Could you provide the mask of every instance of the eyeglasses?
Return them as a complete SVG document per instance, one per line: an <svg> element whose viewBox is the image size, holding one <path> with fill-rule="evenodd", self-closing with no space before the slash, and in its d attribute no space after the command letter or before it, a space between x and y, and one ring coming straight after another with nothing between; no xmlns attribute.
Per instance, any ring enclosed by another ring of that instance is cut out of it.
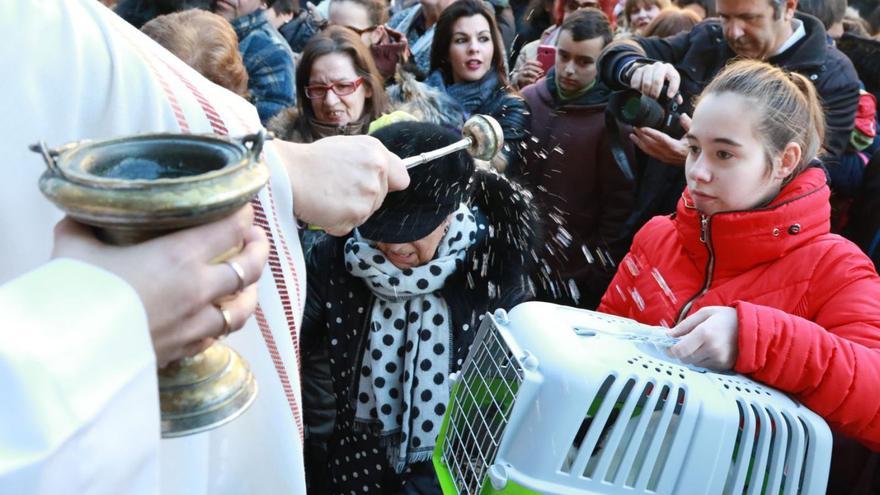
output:
<svg viewBox="0 0 880 495"><path fill-rule="evenodd" d="M338 96L345 96L354 93L364 82L364 77L359 77L352 81L338 81L325 85L310 85L305 87L306 96L311 99L319 99L324 98L329 90L331 90Z"/></svg>
<svg viewBox="0 0 880 495"><path fill-rule="evenodd" d="M339 26L348 29L353 32L359 36L374 31L379 28L379 25L375 25L364 28L363 29L352 26L341 24L335 24L327 23L321 27L322 31L327 29L333 26Z"/></svg>
<svg viewBox="0 0 880 495"><path fill-rule="evenodd" d="M380 26L376 25L361 29L351 26L346 25L345 27L360 36L366 33L369 33L376 30Z"/></svg>

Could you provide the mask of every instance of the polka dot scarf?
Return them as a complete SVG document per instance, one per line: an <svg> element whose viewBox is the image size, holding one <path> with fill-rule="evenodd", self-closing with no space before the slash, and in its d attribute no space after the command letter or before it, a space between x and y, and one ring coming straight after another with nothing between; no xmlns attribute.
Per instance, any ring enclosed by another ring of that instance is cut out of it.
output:
<svg viewBox="0 0 880 495"><path fill-rule="evenodd" d="M450 227L439 245L436 257L427 264L410 269L399 269L392 264L375 248L356 235L348 240L345 246L346 269L354 276L362 278L376 297L370 313L370 332L361 367L355 418L357 427L378 431L385 445L391 466L400 472L410 463L430 460L433 449L449 399L449 386L451 331L449 310L445 300L438 293L447 279L463 263L467 250L476 238L477 225L474 216L464 204L453 214Z"/></svg>

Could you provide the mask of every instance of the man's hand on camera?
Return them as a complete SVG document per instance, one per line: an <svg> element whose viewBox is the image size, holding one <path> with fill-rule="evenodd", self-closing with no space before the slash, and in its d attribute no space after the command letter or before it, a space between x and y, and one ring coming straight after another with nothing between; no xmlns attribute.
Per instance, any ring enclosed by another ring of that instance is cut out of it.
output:
<svg viewBox="0 0 880 495"><path fill-rule="evenodd" d="M688 149L688 142L683 136L679 141L658 130L646 127L635 127L630 137L634 144L640 148L646 154L667 164L684 166L687 155ZM686 114L682 114L680 120L681 125L685 132L689 131L691 120Z"/></svg>
<svg viewBox="0 0 880 495"><path fill-rule="evenodd" d="M666 96L670 98L676 97L679 89L681 79L677 70L670 64L662 62L656 62L652 64L644 64L640 62L636 62L635 68L631 69L630 80L630 87L651 98L658 99L664 85L668 80L668 87ZM678 104L682 102L681 95L677 96Z"/></svg>

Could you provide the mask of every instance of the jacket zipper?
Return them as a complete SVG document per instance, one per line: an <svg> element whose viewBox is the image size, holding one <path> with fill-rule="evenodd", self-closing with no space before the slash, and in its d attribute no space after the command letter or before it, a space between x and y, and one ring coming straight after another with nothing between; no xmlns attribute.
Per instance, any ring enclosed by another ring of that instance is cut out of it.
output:
<svg viewBox="0 0 880 495"><path fill-rule="evenodd" d="M709 257L707 261L706 274L703 286L694 296L687 301L679 312L676 320L676 324L680 323L686 316L695 301L707 292L711 284L715 261L714 256L714 252L711 240L711 218L714 214L707 217L701 213L701 230L700 239L707 247L709 253ZM772 206L773 209L801 199L814 193L820 190L821 186L798 196ZM732 210L719 213L738 213L746 210ZM697 209L693 204L688 204L685 200L685 207L692 209ZM769 209L768 208L757 208L750 211L761 211Z"/></svg>
<svg viewBox="0 0 880 495"><path fill-rule="evenodd" d="M701 224L700 241L704 243L707 247L709 256L707 261L705 278L704 283L700 291L699 291L684 304L680 311L676 320L676 325L684 319L696 300L707 292L711 284L714 269L715 259L714 252L711 240L711 216L706 216L701 214Z"/></svg>

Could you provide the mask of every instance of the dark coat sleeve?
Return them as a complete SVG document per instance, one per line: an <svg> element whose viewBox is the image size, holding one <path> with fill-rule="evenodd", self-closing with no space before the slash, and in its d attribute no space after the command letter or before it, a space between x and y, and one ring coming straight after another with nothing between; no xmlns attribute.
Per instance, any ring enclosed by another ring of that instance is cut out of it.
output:
<svg viewBox="0 0 880 495"><path fill-rule="evenodd" d="M507 159L508 166L504 173L512 178L521 175L523 159L521 143L525 140L530 124L530 115L527 103L522 97L506 94L497 99L490 114L497 119L502 128L504 136L504 147L502 152Z"/></svg>
<svg viewBox="0 0 880 495"><path fill-rule="evenodd" d="M622 41L613 43L604 49L597 63L601 81L612 90L624 89L628 87L619 77L623 64L633 56L638 56L669 63L675 65L682 60L691 42L691 33L681 33L675 36L663 39L657 38L643 38L637 37L631 40ZM632 42L637 43L641 49L633 46Z"/></svg>
<svg viewBox="0 0 880 495"><path fill-rule="evenodd" d="M826 153L821 157L829 172L830 184L833 191L846 195L853 195L861 183L862 169L861 164L855 169L854 155L847 158L847 148L854 126L858 104L860 83L852 64L843 55L834 51L830 57L826 70L827 74L821 84L817 85L817 90L822 101L826 123L824 145Z"/></svg>
<svg viewBox="0 0 880 495"><path fill-rule="evenodd" d="M596 161L598 165L597 170L601 208L597 232L600 241L608 247L616 262L622 258L626 251L627 247L623 241L626 221L632 211L634 199L634 184L626 178L611 153L608 133L604 132L597 147ZM629 143L624 143L629 160L633 162L632 150Z"/></svg>
<svg viewBox="0 0 880 495"><path fill-rule="evenodd" d="M282 26L279 30L282 35L287 41L291 48L295 53L301 53L310 39L320 30L321 26L314 22L314 18L305 9L294 19Z"/></svg>
<svg viewBox="0 0 880 495"><path fill-rule="evenodd" d="M307 295L300 336L302 398L303 402L303 417L306 428L306 433L311 442L318 442L329 437L334 427L336 406L329 361L328 323L326 309L328 279L322 273L326 274L337 240L328 236L317 243L309 252L307 263Z"/></svg>
<svg viewBox="0 0 880 495"><path fill-rule="evenodd" d="M324 313L324 306L326 298L326 294L324 290L326 280L320 275L322 258L326 258L327 242L322 240L310 250L306 261L307 281L307 294L300 334L300 351L304 355L315 350L326 331L326 317Z"/></svg>

